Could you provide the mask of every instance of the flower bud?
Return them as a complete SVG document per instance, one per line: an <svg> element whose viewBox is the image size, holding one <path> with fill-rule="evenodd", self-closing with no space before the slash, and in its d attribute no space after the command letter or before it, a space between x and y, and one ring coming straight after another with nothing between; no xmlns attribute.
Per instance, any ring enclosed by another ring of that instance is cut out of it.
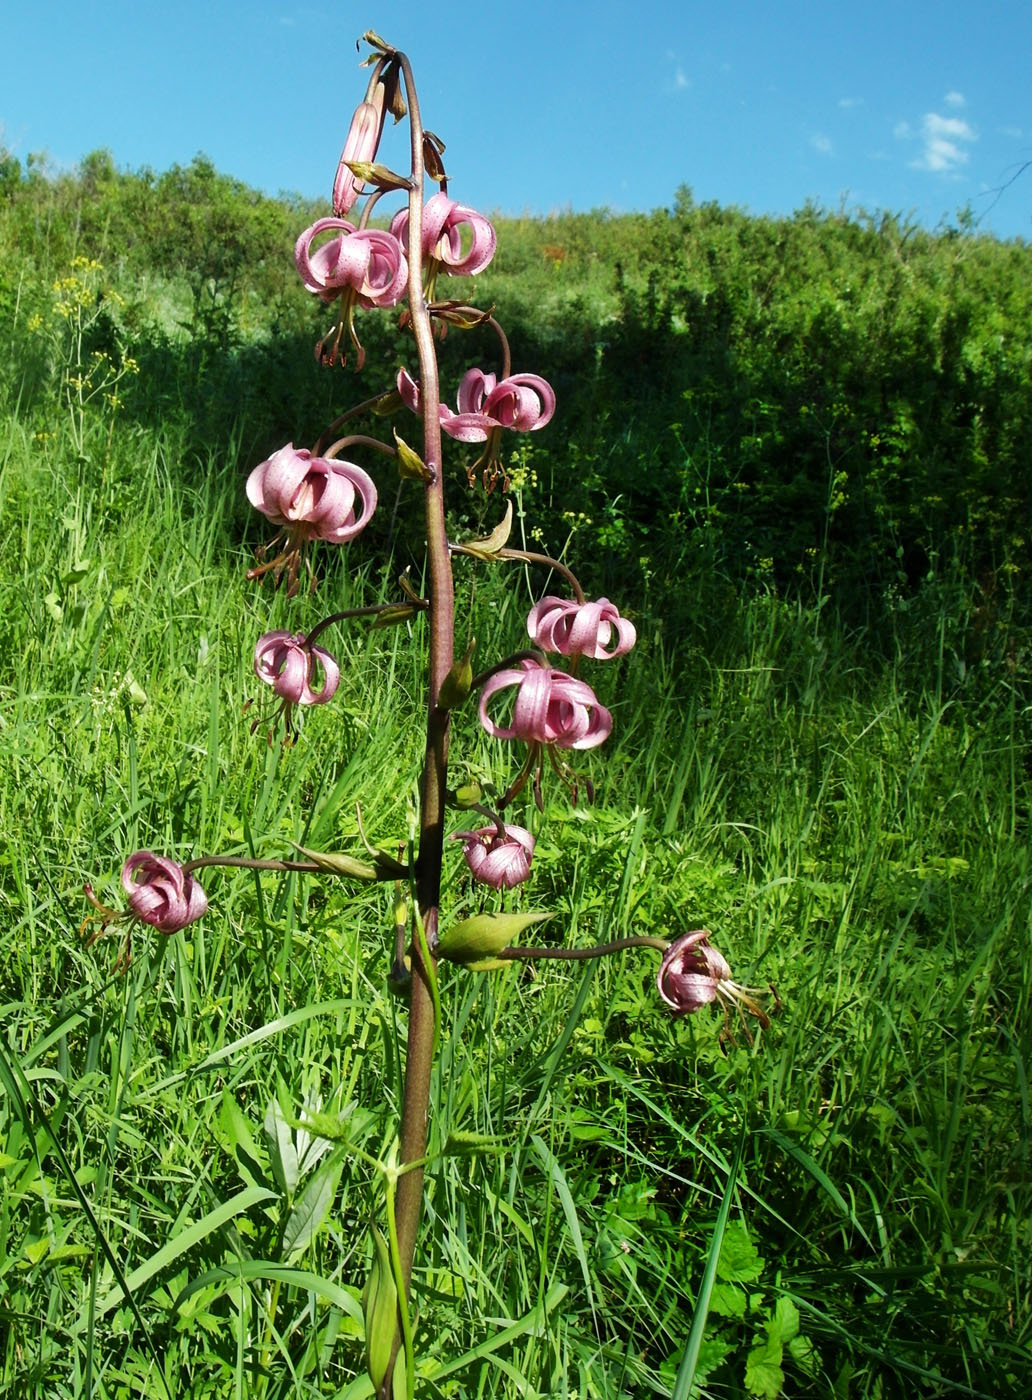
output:
<svg viewBox="0 0 1032 1400"><path fill-rule="evenodd" d="M372 1266L363 1296L366 1362L369 1375L377 1392L385 1378L392 1356L398 1325L398 1293L387 1244L380 1232L373 1226L371 1232L374 1248Z"/></svg>
<svg viewBox="0 0 1032 1400"><path fill-rule="evenodd" d="M440 939L437 950L438 956L476 970L487 970L507 965L508 960L500 960L494 956L521 934L524 929L552 917L547 911L525 914L512 914L504 913L476 915L451 926Z"/></svg>

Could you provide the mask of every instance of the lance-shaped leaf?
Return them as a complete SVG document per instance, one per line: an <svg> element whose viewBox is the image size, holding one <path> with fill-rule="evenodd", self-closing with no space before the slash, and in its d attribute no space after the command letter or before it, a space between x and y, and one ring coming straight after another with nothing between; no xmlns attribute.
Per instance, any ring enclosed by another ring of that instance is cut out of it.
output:
<svg viewBox="0 0 1032 1400"><path fill-rule="evenodd" d="M510 944L527 928L552 917L551 912L534 912L527 914L501 913L476 915L451 926L440 939L437 951L439 956L476 970L488 970L509 965L509 960L498 959L494 955Z"/></svg>
<svg viewBox="0 0 1032 1400"><path fill-rule="evenodd" d="M491 319L495 309L494 305L485 310L454 300L439 302L433 302L428 307L429 314L437 319L464 329L470 329L483 324Z"/></svg>
<svg viewBox="0 0 1032 1400"><path fill-rule="evenodd" d="M372 850L373 864L342 853L327 853L314 851L297 843L291 843L321 870L348 878L369 881L408 878L409 870L388 853L378 848Z"/></svg>
<svg viewBox="0 0 1032 1400"><path fill-rule="evenodd" d="M376 616L371 626L371 630L383 629L391 626L400 625L419 615L423 609L407 603L397 603L383 608Z"/></svg>
<svg viewBox="0 0 1032 1400"><path fill-rule="evenodd" d="M444 142L432 132L424 129L423 138L423 150L424 166L428 177L439 183L445 182L447 177L442 158L446 148Z"/></svg>
<svg viewBox="0 0 1032 1400"><path fill-rule="evenodd" d="M407 107L401 91L401 69L400 64L396 59L392 59L384 69L381 78L384 86L385 100L385 107L392 115L396 124L407 115Z"/></svg>
<svg viewBox="0 0 1032 1400"><path fill-rule="evenodd" d="M359 181L371 184L383 191L404 190L412 190L412 182L410 178L393 171L381 163L355 160L344 162Z"/></svg>
<svg viewBox="0 0 1032 1400"><path fill-rule="evenodd" d="M419 481L424 484L430 483L434 480L434 476L417 452L408 445L394 429L400 475L403 480L410 480Z"/></svg>
<svg viewBox="0 0 1032 1400"><path fill-rule="evenodd" d="M471 660L476 644L476 639L472 638L463 658L455 662L451 669L442 682L438 696L437 705L440 710L447 711L461 706L469 696L473 678Z"/></svg>
<svg viewBox="0 0 1032 1400"><path fill-rule="evenodd" d="M488 536L452 546L454 550L488 562L492 561L506 545L511 531L513 513L512 500L506 502L506 511L503 519Z"/></svg>

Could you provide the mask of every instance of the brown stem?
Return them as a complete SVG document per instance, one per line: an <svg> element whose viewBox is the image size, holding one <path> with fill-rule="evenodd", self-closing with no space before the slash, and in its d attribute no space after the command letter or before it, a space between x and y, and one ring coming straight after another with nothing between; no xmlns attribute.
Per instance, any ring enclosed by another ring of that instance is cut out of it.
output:
<svg viewBox="0 0 1032 1400"><path fill-rule="evenodd" d="M577 961L603 957L629 948L648 947L665 953L670 943L658 937L646 935L636 935L585 948L531 948L507 947L494 955L502 959L513 960L529 960L552 959Z"/></svg>
<svg viewBox="0 0 1032 1400"><path fill-rule="evenodd" d="M343 423L367 410L376 410L377 406L384 405L387 401L398 398L396 390L389 390L373 396L348 410L333 420L322 433L312 449L312 457L322 457L322 446Z"/></svg>
<svg viewBox="0 0 1032 1400"><path fill-rule="evenodd" d="M393 458L398 455L395 448L377 439L361 434L353 434L341 438L336 441L320 455L326 459L332 459L345 448L351 446L364 446L378 451Z"/></svg>
<svg viewBox="0 0 1032 1400"><path fill-rule="evenodd" d="M550 568L566 579L574 593L578 604L583 605L586 600L586 596L578 580L571 570L559 561L543 554L522 550L503 548L497 551L497 557L538 564Z"/></svg>
<svg viewBox="0 0 1032 1400"><path fill-rule="evenodd" d="M217 855L197 858L183 864L182 869L187 874L198 869L211 866L222 866L274 871L298 871L306 873L321 873L321 867L313 862L243 857L223 856Z"/></svg>
<svg viewBox="0 0 1032 1400"><path fill-rule="evenodd" d="M394 609L405 607L425 609L428 605L425 600L415 597L404 601L365 606L357 608L341 610L320 621L307 635L306 640L308 647L312 646L317 638L325 629L338 622L365 616L375 616Z"/></svg>
<svg viewBox="0 0 1032 1400"><path fill-rule="evenodd" d="M438 709L437 696L453 662L454 593L445 521L439 409L439 378L431 326L422 287L423 131L411 67L407 56L399 52L395 54L403 75L410 117L412 187L409 196L408 222L409 312L418 355L423 425L423 461L429 469L425 492L429 587L428 621L430 644L426 746L421 786L420 838L416 865L416 897L431 958L437 941L443 847L449 724L449 712ZM412 973L408 1037L400 1141L400 1164L419 1162L425 1155L435 1025L431 981L435 970L425 967L417 939L411 947ZM399 1251L405 1284L408 1289L422 1209L423 1171L421 1165L401 1175L398 1185L396 1211Z"/></svg>

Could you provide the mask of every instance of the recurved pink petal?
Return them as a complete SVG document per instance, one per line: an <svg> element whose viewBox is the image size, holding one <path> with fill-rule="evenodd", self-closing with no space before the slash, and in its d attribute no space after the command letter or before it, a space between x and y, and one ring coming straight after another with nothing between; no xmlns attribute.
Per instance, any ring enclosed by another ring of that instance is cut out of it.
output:
<svg viewBox="0 0 1032 1400"><path fill-rule="evenodd" d="M508 377L499 384L488 389L486 401L482 406L483 410L503 426L522 431L530 431L546 426L555 412L555 395L549 384L539 376L527 374Z"/></svg>
<svg viewBox="0 0 1032 1400"><path fill-rule="evenodd" d="M470 415L489 414L488 399L496 387L497 380L494 374L485 374L477 368L470 368L462 378L457 395L457 406L459 415Z"/></svg>
<svg viewBox="0 0 1032 1400"><path fill-rule="evenodd" d="M513 825L505 825L505 838L500 837L497 827L493 826L473 831L455 833L451 839L463 841L466 863L475 879L496 889L508 889L526 880L529 876L534 847L534 838L526 829Z"/></svg>
<svg viewBox="0 0 1032 1400"><path fill-rule="evenodd" d="M201 917L207 909L207 897L198 882L175 862L146 851L139 851L129 857L122 868L121 879L134 914L142 921L167 934L175 932Z"/></svg>
<svg viewBox="0 0 1032 1400"><path fill-rule="evenodd" d="M535 605L528 616L527 627L531 639L544 650L557 652L564 655L585 655L593 659L613 659L628 652L636 641L636 630L629 620L621 618L615 606L604 598L592 603L580 604L548 595ZM616 644L609 647L615 630Z"/></svg>
<svg viewBox="0 0 1032 1400"><path fill-rule="evenodd" d="M422 257L434 257L453 275L476 275L490 263L497 246L497 237L492 225L484 216L465 206L459 205L442 192L434 195L425 204L423 210L421 243ZM407 246L408 212L407 207L394 216L389 229L403 245ZM468 227L471 242L467 251L463 252L463 225Z"/></svg>

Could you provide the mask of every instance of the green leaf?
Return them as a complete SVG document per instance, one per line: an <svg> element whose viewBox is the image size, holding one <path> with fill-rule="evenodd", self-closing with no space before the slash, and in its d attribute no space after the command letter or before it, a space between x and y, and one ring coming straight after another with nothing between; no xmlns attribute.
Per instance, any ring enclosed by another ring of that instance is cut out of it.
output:
<svg viewBox="0 0 1032 1400"><path fill-rule="evenodd" d="M769 1337L783 1344L791 1342L799 1332L800 1320L798 1308L791 1298L783 1295L777 1299L773 1314L765 1325Z"/></svg>
<svg viewBox="0 0 1032 1400"><path fill-rule="evenodd" d="M223 1097L219 1123L237 1167L238 1172L246 1186L254 1186L269 1190L269 1182L264 1172L260 1150L252 1137L249 1123L228 1089L223 1091Z"/></svg>
<svg viewBox="0 0 1032 1400"><path fill-rule="evenodd" d="M343 1160L331 1160L323 1164L309 1179L294 1203L284 1227L281 1252L284 1262L291 1262L308 1248L329 1214L341 1175Z"/></svg>
<svg viewBox="0 0 1032 1400"><path fill-rule="evenodd" d="M288 1200L292 1197L297 1185L299 1174L297 1154L289 1123L282 1111L277 1099L273 1098L268 1105L263 1125L274 1178L282 1193Z"/></svg>
<svg viewBox="0 0 1032 1400"><path fill-rule="evenodd" d="M418 481L424 484L433 481L433 475L417 452L409 446L395 429L394 431L399 469L402 480Z"/></svg>
<svg viewBox="0 0 1032 1400"><path fill-rule="evenodd" d="M748 1282L756 1280L762 1275L765 1261L759 1254L749 1234L747 1226L741 1221L734 1221L729 1223L722 1242L717 1268L718 1277L727 1282Z"/></svg>
<svg viewBox="0 0 1032 1400"><path fill-rule="evenodd" d="M96 1303L95 1316L102 1316L118 1305L127 1294L135 1294L157 1274L180 1256L208 1237L235 1216L264 1201L274 1198L275 1193L259 1187L250 1187L220 1205L170 1240L125 1279L125 1292L118 1287Z"/></svg>
<svg viewBox="0 0 1032 1400"><path fill-rule="evenodd" d="M784 1385L784 1373L781 1366L783 1350L780 1342L768 1336L757 1346L750 1350L746 1359L745 1382L747 1389L753 1394L765 1400L776 1400L781 1395Z"/></svg>
<svg viewBox="0 0 1032 1400"><path fill-rule="evenodd" d="M748 1301L744 1290L736 1284L719 1282L714 1285L710 1301L710 1310L721 1317L744 1319Z"/></svg>
<svg viewBox="0 0 1032 1400"><path fill-rule="evenodd" d="M489 562L496 557L501 549L505 547L510 536L513 514L512 500L507 502L505 514L502 520L487 537L465 542L460 547L462 552Z"/></svg>
<svg viewBox="0 0 1032 1400"><path fill-rule="evenodd" d="M473 677L471 658L477 642L474 637L470 642L464 656L454 663L442 682L438 693L437 706L442 711L452 710L462 705L468 697L471 688Z"/></svg>

